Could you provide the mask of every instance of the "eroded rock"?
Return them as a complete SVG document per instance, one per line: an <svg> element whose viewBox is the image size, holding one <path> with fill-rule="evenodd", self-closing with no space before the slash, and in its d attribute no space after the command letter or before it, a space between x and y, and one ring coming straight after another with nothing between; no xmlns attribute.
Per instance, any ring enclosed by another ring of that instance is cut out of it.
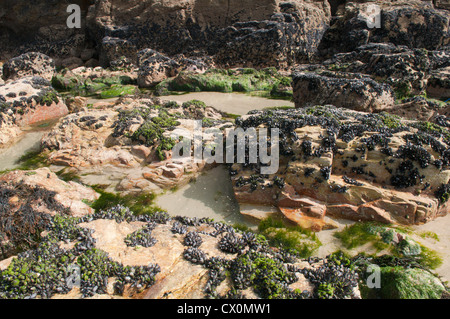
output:
<svg viewBox="0 0 450 319"><path fill-rule="evenodd" d="M50 82L40 77L24 77L19 80L10 82L4 85L0 86L0 130L2 133L0 139L0 145L5 145L14 141L15 138L20 135L22 127L59 118L69 113L67 107L63 102L56 91L50 86Z"/></svg>
<svg viewBox="0 0 450 319"><path fill-rule="evenodd" d="M280 158L278 173L267 176L259 174L259 164L234 164L231 169L236 198L240 204L251 204L277 206L293 220L309 223L312 229L321 229L325 225L323 215L359 221L377 221L385 223L418 224L430 221L448 212L448 205L442 195L450 177L446 159L446 139L447 129L428 122L408 121L383 113L378 115L348 111L331 107L317 107L286 111L274 111L258 112L245 116L237 122L240 127L281 127Z"/></svg>
<svg viewBox="0 0 450 319"><path fill-rule="evenodd" d="M37 52L29 52L9 60L3 66L3 76L4 80L17 80L23 77L32 76L39 76L47 80L51 80L52 76L56 72L55 63L50 57L44 54Z"/></svg>

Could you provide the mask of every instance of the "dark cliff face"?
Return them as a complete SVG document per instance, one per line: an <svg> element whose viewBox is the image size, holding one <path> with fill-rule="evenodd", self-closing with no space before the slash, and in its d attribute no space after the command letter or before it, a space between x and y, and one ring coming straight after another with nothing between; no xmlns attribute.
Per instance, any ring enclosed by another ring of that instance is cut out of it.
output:
<svg viewBox="0 0 450 319"><path fill-rule="evenodd" d="M152 0L141 1L137 3L119 0L75 1L70 2L80 5L82 10L82 29L67 29L66 22L69 15L66 11L68 4L64 1L35 1L31 6L28 2L8 0L0 5L0 19L1 39L4 44L0 53L0 59L5 59L30 51L38 51L54 57L79 57L81 51L87 48L97 50L101 65L108 66L116 56L111 50L134 60L136 52L147 47L172 55L180 54L191 55L219 55L218 62L224 65L242 64L267 66L276 63L285 66L305 59L314 54L321 37L329 23L329 6L323 1L308 3L298 0L283 2L276 0L255 1L251 0L224 0L214 1L200 0L168 1L163 4Z"/></svg>
<svg viewBox="0 0 450 319"><path fill-rule="evenodd" d="M182 54L192 57L213 56L217 64L226 67L242 66L257 67L275 66L281 68L300 63L310 62L316 58L326 58L337 52L349 52L362 45L372 42L406 45L411 48L440 49L448 44L450 14L444 10L436 10L432 5L419 1L412 1L408 7L400 7L385 1L375 2L383 5L382 28L374 30L368 28L360 13L364 11L365 1L355 1L351 4L344 0L314 1L292 0L288 1L272 0L168 0L162 3L154 0L131 1L117 0L84 0L70 1L81 6L81 29L69 29L65 23L69 15L66 11L68 2L60 0L36 0L31 4L23 0L4 0L0 5L0 60L5 60L29 51L36 51L58 58L81 57L83 50L95 50L95 57L103 67L123 56L136 63L136 53L143 49L150 48L171 56Z"/></svg>
<svg viewBox="0 0 450 319"><path fill-rule="evenodd" d="M39 51L51 55L57 56L72 55L70 51L78 45L82 46L86 40L84 24L86 14L90 5L94 3L94 0L74 0L69 3L76 4L81 7L82 22L83 24L82 29L71 29L67 28L66 21L70 14L67 11L68 2L59 0L40 0L31 2L27 1L3 0L0 4L0 40L2 43L2 48L0 51L0 59L6 59L30 51Z"/></svg>

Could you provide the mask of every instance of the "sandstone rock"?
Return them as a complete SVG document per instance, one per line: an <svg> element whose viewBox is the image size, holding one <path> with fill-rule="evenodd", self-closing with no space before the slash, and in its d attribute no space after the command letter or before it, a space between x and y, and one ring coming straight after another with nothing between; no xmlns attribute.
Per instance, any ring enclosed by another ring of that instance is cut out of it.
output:
<svg viewBox="0 0 450 319"><path fill-rule="evenodd" d="M50 80L56 71L55 66L55 62L51 58L44 54L37 52L29 52L9 60L3 66L3 76L4 80L16 80L22 77L31 76L39 76L44 78Z"/></svg>
<svg viewBox="0 0 450 319"><path fill-rule="evenodd" d="M59 63L58 63L60 67L66 68L70 70L75 69L81 66L83 66L83 60L77 57L72 57L61 60Z"/></svg>
<svg viewBox="0 0 450 319"><path fill-rule="evenodd" d="M87 107L87 103L88 99L84 97L80 97L79 96L75 97L66 99L66 104L70 113L76 113L80 112L83 108Z"/></svg>
<svg viewBox="0 0 450 319"><path fill-rule="evenodd" d="M307 89L303 86L298 86L300 106L307 104L311 98L307 93L316 87L315 83L323 83L317 88L318 96L312 98L313 102L309 105L324 103L330 103L343 106L338 96L355 88L351 83L366 78L373 80L374 86L384 86L387 91L391 88L395 100L395 104L391 102L383 107L384 111L412 119L430 120L438 114L445 114L444 106L445 96L450 89L447 79L448 75L446 70L449 66L448 62L450 54L448 49L430 51L423 49L410 49L405 46L399 46L383 43L371 43L357 48L352 52L336 54L330 59L321 64L309 65L301 65L296 68L296 73L303 74L302 79L309 78L318 78L322 76L339 79L346 79L349 83L346 89L342 88L338 89L339 93L331 95L330 88L336 87L336 81L327 81L326 85L321 81L307 81L312 85ZM363 98L370 98L374 94L365 92ZM372 109L377 113L381 109ZM364 105L365 103L358 102L357 104ZM442 99L437 101L431 98ZM333 96L328 98L327 94Z"/></svg>
<svg viewBox="0 0 450 319"><path fill-rule="evenodd" d="M279 12L277 12L268 19L261 21L238 22L223 30L223 41L225 45L219 48L217 59L221 65L232 66L243 65L253 67L275 66L281 68L298 62L307 61L317 53L317 49L329 22L328 9L317 2L309 3L297 1L293 2L279 2Z"/></svg>
<svg viewBox="0 0 450 319"><path fill-rule="evenodd" d="M84 62L88 61L94 58L97 52L95 49L86 49L81 52L80 57Z"/></svg>
<svg viewBox="0 0 450 319"><path fill-rule="evenodd" d="M102 41L100 60L100 64L105 67L109 66L112 62L117 60L123 57L127 57L136 64L137 62L137 49L135 45L131 41L125 40L119 38L111 37L104 37Z"/></svg>
<svg viewBox="0 0 450 319"><path fill-rule="evenodd" d="M28 51L35 51L42 52L48 55L61 57L70 55L74 48L83 48L86 40L84 26L85 18L89 3L82 0L74 0L74 4L80 5L82 17L82 29L72 29L68 28L66 23L68 16L66 12L68 4L63 2L59 2L51 3L43 1L36 2L33 6L33 8L29 8L28 3L20 1L7 0L3 2L2 11L4 13L0 18L0 25L2 29L2 54L10 53L14 56L21 54Z"/></svg>
<svg viewBox="0 0 450 319"><path fill-rule="evenodd" d="M126 192L141 191L159 192L163 189L168 189L186 184L203 170L212 167L204 161L196 164L191 157L176 159L172 158L172 143L163 150L160 143L164 141L176 142L180 136L188 136L192 138L195 126L195 119L210 118L215 128L231 124L221 120L221 114L209 107L197 108L190 104L183 106L175 104L167 108L157 107L157 102L149 99L123 98L111 109L99 109L85 110L75 114L71 114L60 120L53 130L43 137L42 146L50 151L49 160L52 164L74 167L79 171L89 175L95 167L99 168L111 165L121 170L120 176L116 185L118 189ZM205 141L210 144L213 140L214 135L205 135ZM166 122L174 126L164 126Z"/></svg>
<svg viewBox="0 0 450 319"><path fill-rule="evenodd" d="M67 107L60 99L56 91L51 88L50 83L46 80L40 77L26 77L19 80L10 82L0 87L0 131L2 132L0 140L2 145L13 142L20 133L20 128L37 123L56 119L69 113Z"/></svg>
<svg viewBox="0 0 450 319"><path fill-rule="evenodd" d="M428 79L433 70L440 68L446 64L441 60L450 54L447 50L439 50L429 51L421 49L410 49L405 46L396 46L392 44L376 43L372 43L358 47L354 52L337 54L331 60L326 63L329 70L334 70L349 73L361 73L369 75L375 80L384 82L392 86L398 93L399 97L405 97L412 94L419 95L426 89Z"/></svg>
<svg viewBox="0 0 450 319"><path fill-rule="evenodd" d="M55 200L65 207L68 208L72 216L80 217L94 213L93 209L87 205L84 201L92 202L98 199L100 195L90 188L86 187L74 182L65 182L61 180L52 172L47 168L42 168L32 171L14 171L1 176L0 177L0 182L5 182L9 185L26 185L32 187L40 187L52 192L56 192ZM47 212L52 215L56 213L52 211Z"/></svg>
<svg viewBox="0 0 450 319"><path fill-rule="evenodd" d="M440 99L444 99L446 100L450 99L450 65L445 68L439 69L431 73L431 75L427 83L426 91L428 96Z"/></svg>
<svg viewBox="0 0 450 319"><path fill-rule="evenodd" d="M47 168L32 171L14 171L0 176L0 182L2 209L0 228L0 259L5 259L20 252L37 246L42 236L41 232L48 229L51 222L50 216L56 215L81 217L94 213L93 209L87 205L85 201L93 202L100 197L94 190L73 182L67 183L61 180ZM1 267L7 267L9 264L2 263Z"/></svg>
<svg viewBox="0 0 450 319"><path fill-rule="evenodd" d="M436 166L432 163L441 163L443 152L448 147L442 144L441 152L436 153L429 145L414 142L415 137L431 134L432 138L442 143L442 135L426 129L420 121L410 122L384 114L370 114L341 110L330 107L317 107L286 111L254 112L238 120L237 124L244 128L269 126L272 122L278 127L282 127L279 169L276 175L262 176L256 167L243 166L239 164L232 165L232 177L236 198L241 206L246 204L276 206L290 219L317 230L326 225L323 215L359 221L369 221L373 220L385 223L418 224L427 222L447 213L449 208L446 202L439 199L440 193L449 180L450 174L446 166Z"/></svg>
<svg viewBox="0 0 450 319"><path fill-rule="evenodd" d="M435 0L434 3L436 8L450 10L450 2L447 0Z"/></svg>

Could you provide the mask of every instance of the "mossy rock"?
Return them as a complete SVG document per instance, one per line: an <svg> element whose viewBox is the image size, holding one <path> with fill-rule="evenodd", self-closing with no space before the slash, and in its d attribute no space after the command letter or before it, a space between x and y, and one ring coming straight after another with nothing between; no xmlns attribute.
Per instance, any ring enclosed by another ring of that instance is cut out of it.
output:
<svg viewBox="0 0 450 319"><path fill-rule="evenodd" d="M126 86L118 85L117 85L110 86L112 87L101 92L100 97L100 98L105 99L113 98L116 97L120 97L122 96L135 94L136 90L136 87L132 85L124 85Z"/></svg>
<svg viewBox="0 0 450 319"><path fill-rule="evenodd" d="M295 253L304 258L310 257L321 245L320 241L312 234L306 234L294 229L282 228L278 228L272 227L266 229L262 234L267 238L272 245L277 246L283 247L285 249Z"/></svg>
<svg viewBox="0 0 450 319"><path fill-rule="evenodd" d="M406 238L399 243L398 248L401 253L405 256L416 256L421 254L422 250L420 245L416 242L408 238Z"/></svg>
<svg viewBox="0 0 450 319"><path fill-rule="evenodd" d="M203 74L197 74L186 72L181 72L177 77L165 80L156 86L155 91L156 95L166 95L173 91L196 92L221 92L226 93L235 92L272 91L275 85L284 84L289 84L292 79L281 76L276 70L268 69L259 70L246 68L248 69L229 70L213 69L208 71Z"/></svg>
<svg viewBox="0 0 450 319"><path fill-rule="evenodd" d="M405 269L401 267L383 267L381 270L381 288L377 290L377 296L383 299L440 299L445 289L438 279L429 272L423 269L415 268Z"/></svg>

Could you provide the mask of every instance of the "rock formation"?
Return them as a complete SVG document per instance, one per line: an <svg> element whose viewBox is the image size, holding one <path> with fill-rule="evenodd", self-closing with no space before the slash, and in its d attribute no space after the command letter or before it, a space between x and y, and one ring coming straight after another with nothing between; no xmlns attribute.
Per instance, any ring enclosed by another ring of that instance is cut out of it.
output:
<svg viewBox="0 0 450 319"><path fill-rule="evenodd" d="M124 98L118 102L114 109L105 109L89 110L70 115L61 119L54 129L44 138L42 143L45 148L52 151L49 155L49 160L52 164L73 167L82 172L96 172L99 168L110 165L120 168L122 177L117 187L122 191L137 191L158 192L162 189L167 189L187 183L206 167L206 162L194 163L191 157L183 159L172 159L172 149L180 136L192 135L194 130L194 124L196 120L211 121L212 125L218 129L231 124L221 120L221 116L218 112L202 103L198 104L187 103L180 105L174 103L164 105L147 98Z"/></svg>
<svg viewBox="0 0 450 319"><path fill-rule="evenodd" d="M1 134L0 141L0 145L4 145L13 141L21 132L21 127L56 119L67 114L68 112L67 106L61 101L59 96L56 91L52 88L50 82L40 77L25 77L15 81L10 81L4 85L0 86L0 128Z"/></svg>
<svg viewBox="0 0 450 319"><path fill-rule="evenodd" d="M332 107L313 107L295 110L255 112L239 119L237 123L241 128L256 127L280 128L280 168L277 174L266 176L259 173L259 164L233 164L231 173L237 201L242 204L277 206L287 218L317 231L328 226L324 216L330 216L358 221L373 221L411 225L429 221L448 212L448 206L445 195L450 176L447 167L447 130L439 125L421 121L405 121L398 117L384 113L378 114L361 113Z"/></svg>

